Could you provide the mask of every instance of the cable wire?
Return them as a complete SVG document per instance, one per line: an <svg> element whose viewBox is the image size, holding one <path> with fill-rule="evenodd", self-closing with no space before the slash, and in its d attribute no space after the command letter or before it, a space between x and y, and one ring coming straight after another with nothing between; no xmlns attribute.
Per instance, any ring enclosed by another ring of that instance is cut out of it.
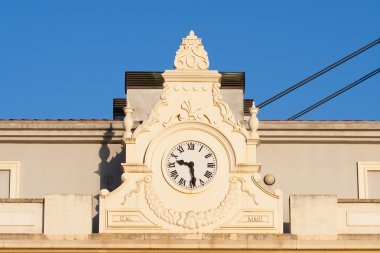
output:
<svg viewBox="0 0 380 253"><path fill-rule="evenodd" d="M307 113L325 103L343 93L354 87L359 84L380 72L380 68L379 68L375 70L366 75L350 84L343 88L339 90L325 98L316 103L302 111L289 118L288 120L294 120Z"/></svg>
<svg viewBox="0 0 380 253"><path fill-rule="evenodd" d="M262 108L267 105L273 102L287 94L302 86L306 84L325 73L331 70L345 62L358 55L369 49L374 46L380 43L380 38L377 39L345 57L334 63L319 71L305 79L299 82L285 90L257 105L258 108Z"/></svg>

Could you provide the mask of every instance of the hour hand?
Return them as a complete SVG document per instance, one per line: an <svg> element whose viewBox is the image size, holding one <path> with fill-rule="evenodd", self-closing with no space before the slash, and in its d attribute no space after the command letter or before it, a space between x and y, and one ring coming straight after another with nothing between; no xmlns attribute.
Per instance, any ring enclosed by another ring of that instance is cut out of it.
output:
<svg viewBox="0 0 380 253"><path fill-rule="evenodd" d="M176 162L180 165L187 165L188 167L189 163L185 162L182 160L177 160Z"/></svg>

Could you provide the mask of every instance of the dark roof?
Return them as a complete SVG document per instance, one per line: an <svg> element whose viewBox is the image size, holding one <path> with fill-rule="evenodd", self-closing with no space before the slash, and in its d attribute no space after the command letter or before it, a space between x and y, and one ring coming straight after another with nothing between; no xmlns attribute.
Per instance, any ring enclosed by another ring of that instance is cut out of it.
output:
<svg viewBox="0 0 380 253"><path fill-rule="evenodd" d="M114 98L113 101L113 119L123 119L124 117L124 113L123 109L126 105L126 98Z"/></svg>
<svg viewBox="0 0 380 253"><path fill-rule="evenodd" d="M152 71L126 71L125 74L125 93L129 89L161 89L164 81L161 74L164 72ZM221 82L221 89L242 89L244 92L245 86L245 72L218 72L222 75Z"/></svg>
<svg viewBox="0 0 380 253"><path fill-rule="evenodd" d="M244 99L244 115L246 116L250 115L249 108L251 108L252 107L253 99Z"/></svg>

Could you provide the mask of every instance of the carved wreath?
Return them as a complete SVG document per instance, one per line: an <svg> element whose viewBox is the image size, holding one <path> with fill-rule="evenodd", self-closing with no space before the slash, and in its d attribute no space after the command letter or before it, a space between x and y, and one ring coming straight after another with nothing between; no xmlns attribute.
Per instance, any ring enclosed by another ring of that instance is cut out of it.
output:
<svg viewBox="0 0 380 253"><path fill-rule="evenodd" d="M137 181L137 185L135 189L131 191L124 196L124 201L122 205L126 204L128 198L134 193L139 193L141 184L145 182L145 198L149 207L155 214L159 218L170 224L180 226L184 228L193 230L200 227L209 225L214 223L226 216L233 207L236 206L238 185L241 184L241 190L251 196L254 203L257 205L255 198L255 196L252 191L245 187L245 180L242 178L234 176L230 178L230 186L228 192L216 208L211 209L204 211L191 211L185 212L172 209L166 208L155 192L152 186L152 176L145 176L145 177Z"/></svg>

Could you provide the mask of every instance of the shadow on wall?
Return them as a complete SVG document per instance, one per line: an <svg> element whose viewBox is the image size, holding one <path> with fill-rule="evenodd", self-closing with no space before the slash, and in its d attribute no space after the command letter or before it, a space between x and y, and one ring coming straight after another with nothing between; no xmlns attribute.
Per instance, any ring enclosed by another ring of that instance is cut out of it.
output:
<svg viewBox="0 0 380 253"><path fill-rule="evenodd" d="M99 191L102 189L108 189L110 192L117 188L121 183L121 178L122 172L121 163L123 163L125 159L125 149L123 145L121 140L117 142L119 142L122 150L112 157L111 150L108 144L115 143L115 140L112 140L114 135L112 123L111 123L108 129L104 132L103 136L103 140L101 146L99 150L99 156L101 161L98 166L98 170L93 173L99 174ZM96 214L93 218L93 233L98 233L99 227L99 214L98 216L99 208L99 194L94 197Z"/></svg>

